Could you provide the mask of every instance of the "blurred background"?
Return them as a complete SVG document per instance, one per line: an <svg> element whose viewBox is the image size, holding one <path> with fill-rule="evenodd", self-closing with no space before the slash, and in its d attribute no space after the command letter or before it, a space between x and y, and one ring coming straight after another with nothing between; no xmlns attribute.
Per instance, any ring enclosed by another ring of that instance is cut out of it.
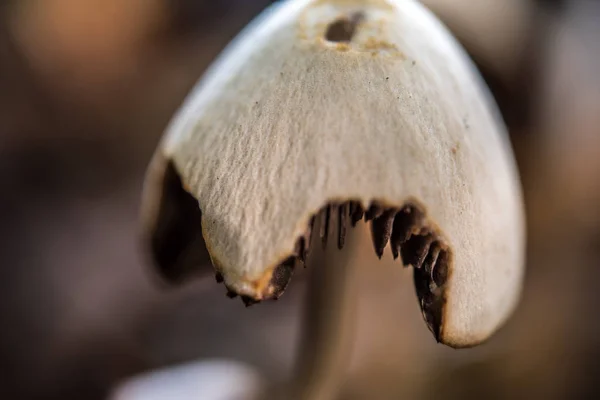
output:
<svg viewBox="0 0 600 400"><path fill-rule="evenodd" d="M225 297L225 289L211 278L171 289L158 286L148 273L148 262L139 251L137 217L143 173L164 128L188 91L211 61L245 24L271 2L266 0L4 0L0 5L0 331L0 399L105 399L112 388L127 378L154 369L208 357L229 357L257 367L268 379L284 380L292 369L304 285L300 279L279 302L247 308ZM586 0L422 0L443 19L475 59L498 102L509 128L523 181L528 217L528 269L522 302L514 318L487 344L472 350L454 351L436 344L424 325L416 302L410 273L386 259L378 274L364 272L355 349L341 399L455 399L467 397L564 399L593 397L600 387L600 161L600 3Z"/></svg>

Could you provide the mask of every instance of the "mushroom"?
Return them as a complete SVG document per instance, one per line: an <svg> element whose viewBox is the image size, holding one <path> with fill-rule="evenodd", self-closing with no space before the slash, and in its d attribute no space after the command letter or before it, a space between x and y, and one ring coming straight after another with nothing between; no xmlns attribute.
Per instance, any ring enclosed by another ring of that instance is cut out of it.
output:
<svg viewBox="0 0 600 400"><path fill-rule="evenodd" d="M404 265L413 267L417 298L427 324L437 341L458 349L485 342L506 320L519 300L524 268L524 219L519 179L505 128L495 104L471 60L445 27L421 4L412 0L292 0L270 7L232 42L194 89L172 121L153 158L144 189L142 219L145 237L160 273L169 281L180 282L213 264L218 282L224 282L230 296L240 295L246 305L281 297L298 265L335 270L338 275L311 283L320 301L330 296L346 299L353 286L345 262L351 257L353 228L362 229L369 221L375 252L380 259L387 248ZM334 325L322 315L333 315L347 304L337 301L335 312L321 305L307 321L326 327L312 330L322 335ZM321 251L319 242L328 247L321 257L310 255ZM344 249L338 260L331 251Z"/></svg>
<svg viewBox="0 0 600 400"><path fill-rule="evenodd" d="M154 371L132 378L114 388L108 400L158 400L175 399L179 400L194 399L219 400L244 399L251 395L260 391L261 383L261 376L251 367L234 361L215 359L196 362Z"/></svg>

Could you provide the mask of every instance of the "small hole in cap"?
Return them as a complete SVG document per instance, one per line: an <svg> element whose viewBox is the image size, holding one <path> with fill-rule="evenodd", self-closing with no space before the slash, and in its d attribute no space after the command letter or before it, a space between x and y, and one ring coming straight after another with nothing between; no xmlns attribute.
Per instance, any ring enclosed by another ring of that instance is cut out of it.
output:
<svg viewBox="0 0 600 400"><path fill-rule="evenodd" d="M333 22L329 25L325 35L325 39L332 42L350 42L355 35L357 26L361 23L365 16L362 12L358 12L348 17L340 18Z"/></svg>

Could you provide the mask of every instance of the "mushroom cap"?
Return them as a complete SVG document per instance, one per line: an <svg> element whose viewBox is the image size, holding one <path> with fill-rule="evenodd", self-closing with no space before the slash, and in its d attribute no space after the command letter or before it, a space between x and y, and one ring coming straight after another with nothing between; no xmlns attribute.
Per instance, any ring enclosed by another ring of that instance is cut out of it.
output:
<svg viewBox="0 0 600 400"><path fill-rule="evenodd" d="M375 203L397 210L411 203L425 218L424 225L446 252L445 279L438 286L424 269L415 269L416 292L432 290L438 309L438 326L432 329L438 340L455 347L471 346L485 340L506 320L518 301L523 275L524 227L520 184L505 127L485 85L464 51L443 25L420 4L412 0L294 0L273 6L242 32L197 84L168 128L154 160L154 174L170 168L199 205L202 221L193 225L200 230L214 266L230 290L256 300L265 299L276 267L293 255L298 239L304 236L313 216L328 204L353 200L366 209ZM158 198L165 197L161 181L150 175L145 194L155 216ZM421 307L426 314L427 300L420 295Z"/></svg>
<svg viewBox="0 0 600 400"><path fill-rule="evenodd" d="M108 400L140 400L197 399L212 400L235 399L253 399L262 389L265 384L264 380L254 368L238 362L228 360L212 359L185 364L153 371L129 379L115 388Z"/></svg>

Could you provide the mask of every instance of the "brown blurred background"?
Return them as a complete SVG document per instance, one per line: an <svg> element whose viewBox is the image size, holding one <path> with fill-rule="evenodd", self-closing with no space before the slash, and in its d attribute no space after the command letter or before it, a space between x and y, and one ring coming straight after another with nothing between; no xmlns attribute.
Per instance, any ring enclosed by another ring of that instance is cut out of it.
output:
<svg viewBox="0 0 600 400"><path fill-rule="evenodd" d="M223 288L210 279L167 290L151 279L138 245L137 217L143 172L166 124L191 86L226 43L254 16L271 2L262 0L6 0L0 4L0 183L0 399L103 399L114 385L133 374L198 358L220 356L247 361L273 379L284 379L292 364L302 297L302 283L293 286L280 302L247 309L225 297ZM482 0L475 9L465 0L423 0L439 14L472 54L498 100L510 131L522 176L528 212L528 276L521 306L508 325L485 346L458 352L436 345L421 321L409 274L386 260L380 274L365 274L356 347L343 395L343 399L449 399L469 397L566 399L592 397L600 388L600 201L600 7L596 1Z"/></svg>

